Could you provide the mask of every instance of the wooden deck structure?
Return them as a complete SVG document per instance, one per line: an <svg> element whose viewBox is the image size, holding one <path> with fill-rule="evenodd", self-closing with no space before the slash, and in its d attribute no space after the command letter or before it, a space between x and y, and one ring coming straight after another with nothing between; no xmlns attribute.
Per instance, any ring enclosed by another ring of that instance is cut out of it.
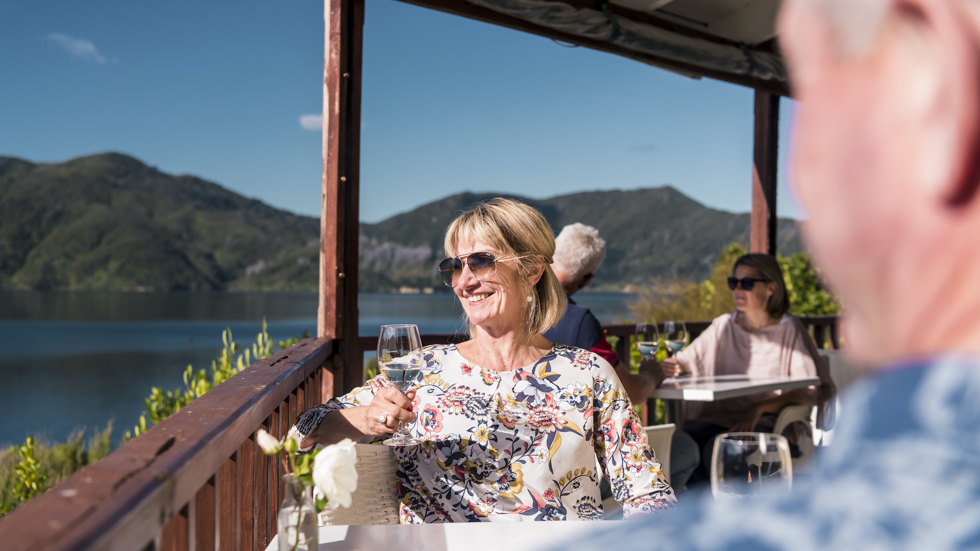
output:
<svg viewBox="0 0 980 551"><path fill-rule="evenodd" d="M259 428L281 437L303 409L354 387L362 381L362 352L375 341L358 337L357 285L361 76L364 0L325 0L325 42L323 160L320 277L317 335L250 367L93 465L0 520L0 546L6 550L263 550L276 531L276 514L282 495L280 466L263 455L254 442ZM410 0L412 3L616 54L689 76L715 78L755 89L755 153L752 174L753 205L751 242L753 251L774 252L776 224L776 154L779 96L788 92L771 25L779 0ZM607 335L618 338L618 353L628 357L631 337L646 332L643 325L607 325ZM806 319L819 343L838 344L834 317ZM458 341L462 336L428 335L425 343ZM707 323L690 322L692 334L703 330Z"/></svg>

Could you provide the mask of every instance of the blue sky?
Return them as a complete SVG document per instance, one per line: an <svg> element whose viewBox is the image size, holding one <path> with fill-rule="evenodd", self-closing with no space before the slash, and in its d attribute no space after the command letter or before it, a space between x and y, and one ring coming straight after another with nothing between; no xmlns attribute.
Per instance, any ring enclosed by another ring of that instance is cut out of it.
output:
<svg viewBox="0 0 980 551"><path fill-rule="evenodd" d="M669 184L709 206L744 213L751 206L752 91L711 80L693 80L619 57L582 48L566 48L546 39L389 0L367 0L364 57L361 218L371 222L460 191L498 191L541 197L595 189L631 189ZM320 132L303 128L301 116L319 113L322 101L323 3L309 0L213 2L31 1L0 1L0 154L49 163L109 150L130 154L167 172L195 174L278 207L318 216L320 185ZM781 172L778 209L783 216L800 217ZM790 102L783 100L781 157L785 160Z"/></svg>

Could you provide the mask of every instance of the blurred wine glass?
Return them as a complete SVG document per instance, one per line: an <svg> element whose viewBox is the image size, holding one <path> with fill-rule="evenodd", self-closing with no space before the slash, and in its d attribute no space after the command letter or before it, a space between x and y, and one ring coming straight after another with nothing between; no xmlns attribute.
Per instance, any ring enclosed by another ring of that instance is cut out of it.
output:
<svg viewBox="0 0 980 551"><path fill-rule="evenodd" d="M711 467L711 487L713 496L717 499L737 499L749 497L763 493L789 492L792 485L792 464L788 441L783 436L769 433L727 433L717 437L714 443Z"/></svg>
<svg viewBox="0 0 980 551"><path fill-rule="evenodd" d="M689 343L689 334L683 321L668 321L664 323L664 332L662 336L667 351L668 357L672 357Z"/></svg>
<svg viewBox="0 0 980 551"><path fill-rule="evenodd" d="M650 340L636 340L636 347L644 360L656 359L656 355L660 345L660 334L656 324L643 324L638 332L643 334L644 339L650 334ZM638 339L641 337L638 334Z"/></svg>

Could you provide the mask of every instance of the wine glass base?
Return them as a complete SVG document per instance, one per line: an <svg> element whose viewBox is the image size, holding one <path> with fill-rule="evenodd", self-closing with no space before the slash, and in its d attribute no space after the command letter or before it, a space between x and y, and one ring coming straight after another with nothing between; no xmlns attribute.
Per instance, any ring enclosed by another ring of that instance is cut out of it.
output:
<svg viewBox="0 0 980 551"><path fill-rule="evenodd" d="M382 442L383 444L394 447L397 446L411 446L420 444L419 440L409 437L396 435Z"/></svg>

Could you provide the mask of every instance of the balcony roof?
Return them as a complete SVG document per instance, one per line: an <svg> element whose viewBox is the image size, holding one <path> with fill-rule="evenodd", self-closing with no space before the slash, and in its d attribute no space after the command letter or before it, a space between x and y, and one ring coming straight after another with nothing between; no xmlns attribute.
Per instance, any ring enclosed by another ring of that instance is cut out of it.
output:
<svg viewBox="0 0 980 551"><path fill-rule="evenodd" d="M616 54L694 78L708 77L782 95L789 94L785 67L775 41L775 20L781 0L402 0L410 3L540 35L560 41Z"/></svg>

